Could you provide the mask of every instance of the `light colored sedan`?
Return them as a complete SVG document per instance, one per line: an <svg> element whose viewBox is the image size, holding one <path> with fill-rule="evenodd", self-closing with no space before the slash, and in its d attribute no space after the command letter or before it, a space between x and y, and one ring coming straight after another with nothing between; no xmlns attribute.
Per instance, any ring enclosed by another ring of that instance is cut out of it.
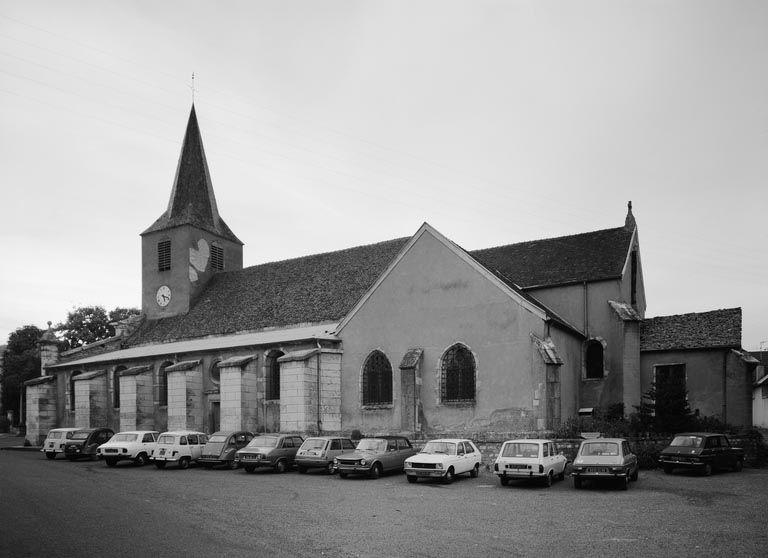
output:
<svg viewBox="0 0 768 558"><path fill-rule="evenodd" d="M147 463L155 448L157 439L159 432L155 431L124 431L116 434L107 442L101 445L97 449L97 455L105 460L106 465L113 468L120 460L129 460L139 466L143 466Z"/></svg>
<svg viewBox="0 0 768 558"><path fill-rule="evenodd" d="M421 452L405 461L404 469L408 482L415 483L420 478L436 478L448 483L452 482L455 476L459 474L468 473L473 478L478 476L482 455L473 442L467 439L440 439L427 442Z"/></svg>
<svg viewBox="0 0 768 558"><path fill-rule="evenodd" d="M557 452L553 441L544 439L518 439L504 442L500 452L494 464L494 472L499 476L500 484L506 487L511 479L525 479L541 481L547 486L551 486L554 479L563 480L565 475L565 470L568 460L561 452Z"/></svg>
<svg viewBox="0 0 768 558"><path fill-rule="evenodd" d="M619 438L599 438L583 440L574 463L572 474L575 489L581 489L583 480L598 481L603 479L618 480L622 489L628 489L630 481L638 481L638 458L632 453L626 440Z"/></svg>

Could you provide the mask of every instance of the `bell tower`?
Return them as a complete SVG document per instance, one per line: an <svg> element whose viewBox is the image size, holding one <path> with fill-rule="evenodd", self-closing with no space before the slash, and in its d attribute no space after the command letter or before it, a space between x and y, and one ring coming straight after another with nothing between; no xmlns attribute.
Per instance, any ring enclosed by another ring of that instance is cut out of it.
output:
<svg viewBox="0 0 768 558"><path fill-rule="evenodd" d="M194 299L217 272L242 269L242 244L219 215L194 106L193 104L189 117L169 202L166 211L142 234L142 311L148 319L158 319L187 313Z"/></svg>

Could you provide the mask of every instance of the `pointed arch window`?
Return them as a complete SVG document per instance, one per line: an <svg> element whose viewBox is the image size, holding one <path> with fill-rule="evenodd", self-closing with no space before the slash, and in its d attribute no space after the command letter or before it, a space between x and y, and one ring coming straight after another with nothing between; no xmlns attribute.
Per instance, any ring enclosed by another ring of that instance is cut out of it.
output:
<svg viewBox="0 0 768 558"><path fill-rule="evenodd" d="M265 362L265 380L266 378L265 392L267 400L280 400L280 364L277 360L285 354L281 351L271 351L268 355Z"/></svg>
<svg viewBox="0 0 768 558"><path fill-rule="evenodd" d="M373 405L381 405L392 404L393 399L392 394L392 368L389 361L383 352L375 349L367 358L363 366L362 383L362 403L364 406Z"/></svg>
<svg viewBox="0 0 768 558"><path fill-rule="evenodd" d="M166 368L174 364L171 362L164 362L161 366L158 372L158 404L161 406L168 406L168 381Z"/></svg>
<svg viewBox="0 0 768 558"><path fill-rule="evenodd" d="M112 378L113 384L113 409L120 409L120 381L119 383L120 374L123 370L127 370L125 366L118 366L113 372Z"/></svg>
<svg viewBox="0 0 768 558"><path fill-rule="evenodd" d="M598 340L590 340L587 345L585 358L586 376L587 379L602 379L604 376L604 348L602 342Z"/></svg>
<svg viewBox="0 0 768 558"><path fill-rule="evenodd" d="M474 356L468 348L461 344L456 344L446 350L441 359L441 400L445 403L473 403L475 399L475 378L476 368Z"/></svg>

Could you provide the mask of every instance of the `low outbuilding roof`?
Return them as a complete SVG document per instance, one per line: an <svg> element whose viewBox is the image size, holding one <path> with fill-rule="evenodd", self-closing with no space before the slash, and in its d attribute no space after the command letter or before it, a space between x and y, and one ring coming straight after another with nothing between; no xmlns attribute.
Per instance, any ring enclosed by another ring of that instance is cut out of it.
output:
<svg viewBox="0 0 768 558"><path fill-rule="evenodd" d="M732 308L707 312L655 317L644 320L641 324L641 351L683 350L696 349L737 348L741 347L742 327L742 319L741 308Z"/></svg>

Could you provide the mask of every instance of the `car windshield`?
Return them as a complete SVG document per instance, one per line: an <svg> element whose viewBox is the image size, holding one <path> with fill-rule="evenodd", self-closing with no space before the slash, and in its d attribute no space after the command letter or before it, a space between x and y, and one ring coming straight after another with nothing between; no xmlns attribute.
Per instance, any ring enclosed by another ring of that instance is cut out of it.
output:
<svg viewBox="0 0 768 558"><path fill-rule="evenodd" d="M278 437L272 436L260 436L255 438L249 443L247 447L275 447L278 441Z"/></svg>
<svg viewBox="0 0 768 558"><path fill-rule="evenodd" d="M452 442L440 442L432 441L427 443L420 453L435 454L439 454L456 455L456 444Z"/></svg>
<svg viewBox="0 0 768 558"><path fill-rule="evenodd" d="M361 439L357 447L357 450L362 451L367 451L382 452L386 451L387 445L387 441L383 439Z"/></svg>
<svg viewBox="0 0 768 558"><path fill-rule="evenodd" d="M315 450L324 449L326 445L327 441L323 439L318 438L316 439L308 439L302 444L301 449L306 450Z"/></svg>
<svg viewBox="0 0 768 558"><path fill-rule="evenodd" d="M539 445L535 443L506 443L502 452L502 457L511 457L534 458L538 457L539 453Z"/></svg>
<svg viewBox="0 0 768 558"><path fill-rule="evenodd" d="M175 443L175 436L171 435L161 435L158 440L158 443L161 444L171 445Z"/></svg>
<svg viewBox="0 0 768 558"><path fill-rule="evenodd" d="M83 440L87 439L90 433L91 432L84 431L86 432L76 432L73 434L71 439L78 440Z"/></svg>
<svg viewBox="0 0 768 558"><path fill-rule="evenodd" d="M673 440L670 445L677 447L689 447L696 448L701 447L703 442L703 438L699 436L691 436L686 435L682 436L676 436Z"/></svg>
<svg viewBox="0 0 768 558"><path fill-rule="evenodd" d="M581 452L581 456L600 456L604 455L611 456L618 456L618 444L613 442L590 442L583 444Z"/></svg>
<svg viewBox="0 0 768 558"><path fill-rule="evenodd" d="M131 442L137 440L137 434L119 433L112 437L110 441L115 442Z"/></svg>
<svg viewBox="0 0 768 558"><path fill-rule="evenodd" d="M209 439L208 441L214 443L223 443L227 441L228 437L227 435L222 435L216 434L218 435L212 435Z"/></svg>
<svg viewBox="0 0 768 558"><path fill-rule="evenodd" d="M48 436L51 439L57 439L61 438L62 434L62 432L50 432Z"/></svg>

